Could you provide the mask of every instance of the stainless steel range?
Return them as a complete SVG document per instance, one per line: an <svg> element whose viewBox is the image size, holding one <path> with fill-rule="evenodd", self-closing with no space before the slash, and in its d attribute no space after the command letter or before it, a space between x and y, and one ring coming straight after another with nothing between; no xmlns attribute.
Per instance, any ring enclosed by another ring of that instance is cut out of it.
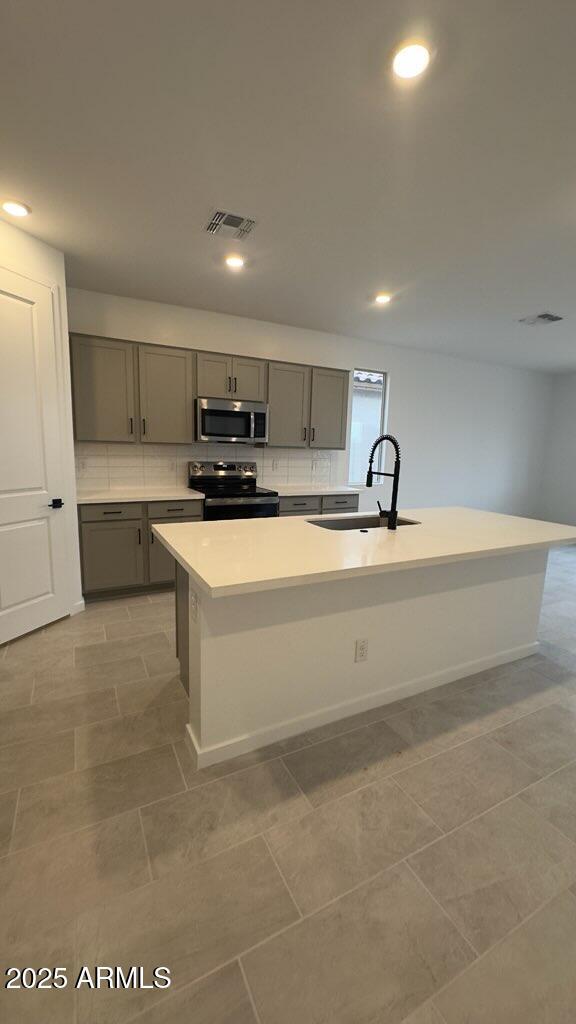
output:
<svg viewBox="0 0 576 1024"><path fill-rule="evenodd" d="M257 486L257 465L253 462L236 462L219 461L215 462L189 462L189 487L201 492L205 495L204 506L204 520L217 520L278 516L279 498L277 492Z"/></svg>

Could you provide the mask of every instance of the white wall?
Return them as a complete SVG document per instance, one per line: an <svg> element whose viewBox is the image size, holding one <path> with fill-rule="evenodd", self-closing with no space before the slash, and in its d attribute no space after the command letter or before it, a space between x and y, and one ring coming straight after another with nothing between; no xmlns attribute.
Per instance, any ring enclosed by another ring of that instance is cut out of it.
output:
<svg viewBox="0 0 576 1024"><path fill-rule="evenodd" d="M76 502L76 489L73 438L65 274L63 254L24 232L0 220L0 266L51 287L53 296L54 324L57 352L57 374L60 393L59 409L60 415L60 435L62 439L62 455L61 464L63 476L61 486L64 503L62 514L66 522L69 556L67 563L68 575L68 596L70 610L83 604L81 589ZM10 443L8 438L0 438L0 444Z"/></svg>
<svg viewBox="0 0 576 1024"><path fill-rule="evenodd" d="M233 316L71 289L69 293L69 323L72 331L132 340L344 367L383 370L389 374L390 390L388 429L399 438L403 455L400 501L401 507L458 504L528 515L536 512L543 461L543 440L553 379L547 374L455 358L437 354ZM374 507L379 487L362 495L362 507ZM341 459L341 480L345 482L345 459Z"/></svg>
<svg viewBox="0 0 576 1024"><path fill-rule="evenodd" d="M554 377L550 407L550 414L545 439L545 459L538 513L543 518L572 524L576 524L576 373Z"/></svg>

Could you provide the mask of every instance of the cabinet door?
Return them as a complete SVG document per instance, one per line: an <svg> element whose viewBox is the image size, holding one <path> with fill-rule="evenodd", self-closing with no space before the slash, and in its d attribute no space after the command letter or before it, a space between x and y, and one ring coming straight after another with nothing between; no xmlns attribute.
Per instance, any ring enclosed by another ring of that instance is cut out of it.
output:
<svg viewBox="0 0 576 1024"><path fill-rule="evenodd" d="M193 407L195 395L194 379L195 354L191 351L160 346L140 345L139 350L140 417L140 434L142 442L163 443L192 443L194 439L194 426Z"/></svg>
<svg viewBox="0 0 576 1024"><path fill-rule="evenodd" d="M267 362L260 360L242 357L234 357L232 371L232 389L233 397L240 400L261 401L267 401Z"/></svg>
<svg viewBox="0 0 576 1024"><path fill-rule="evenodd" d="M81 524L83 591L88 592L141 585L145 582L143 520L138 520L115 522L90 522Z"/></svg>
<svg viewBox="0 0 576 1024"><path fill-rule="evenodd" d="M345 449L346 439L349 371L313 367L312 373L312 385L310 427L310 448Z"/></svg>
<svg viewBox="0 0 576 1024"><path fill-rule="evenodd" d="M199 397L212 397L227 398L231 396L233 370L232 365L232 357L224 354L199 352L197 358L198 392Z"/></svg>
<svg viewBox="0 0 576 1024"><path fill-rule="evenodd" d="M279 363L269 363L268 399L270 408L269 415L269 445L282 447L306 447L309 440L309 423L311 370L309 366Z"/></svg>
<svg viewBox="0 0 576 1024"><path fill-rule="evenodd" d="M153 535L152 528L153 522L149 522L149 578L151 583L175 582L176 565L175 560L161 541ZM201 516L191 519L173 518L155 519L154 523L161 525L172 522L202 522Z"/></svg>
<svg viewBox="0 0 576 1024"><path fill-rule="evenodd" d="M73 395L76 440L120 442L136 441L135 405L135 346L128 342L92 337L72 336L71 344Z"/></svg>

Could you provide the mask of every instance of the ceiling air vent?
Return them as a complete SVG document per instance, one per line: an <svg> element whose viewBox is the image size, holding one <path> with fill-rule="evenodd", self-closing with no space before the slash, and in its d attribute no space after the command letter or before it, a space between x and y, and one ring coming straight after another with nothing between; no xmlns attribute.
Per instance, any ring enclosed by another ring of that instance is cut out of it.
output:
<svg viewBox="0 0 576 1024"><path fill-rule="evenodd" d="M233 237L238 239L246 237L254 228L256 222L252 219L235 214L220 210L216 210L212 215L205 229L208 233L214 234L218 233L229 237Z"/></svg>
<svg viewBox="0 0 576 1024"><path fill-rule="evenodd" d="M562 316L548 312L541 313L525 317L519 320L520 323L528 325L545 325L564 320Z"/></svg>

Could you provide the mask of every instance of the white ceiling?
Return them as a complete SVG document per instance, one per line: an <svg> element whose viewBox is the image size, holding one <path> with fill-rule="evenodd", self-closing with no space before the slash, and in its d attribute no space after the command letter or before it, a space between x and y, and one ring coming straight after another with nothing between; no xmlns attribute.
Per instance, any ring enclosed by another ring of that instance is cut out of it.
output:
<svg viewBox="0 0 576 1024"><path fill-rule="evenodd" d="M231 313L392 343L553 370L576 369L576 60L576 4L565 0L245 0L6 0L0 18L0 198L16 197L33 206L33 215L22 227L67 253L68 281L77 287ZM390 50L414 34L426 37L438 52L427 76L407 88L392 80L388 70ZM240 247L202 233L214 206L257 219L256 231ZM546 327L521 327L517 318L546 310L565 315L564 322ZM242 249L250 265L241 275L222 270L222 255L231 249ZM396 293L390 307L373 308L369 297L378 289Z"/></svg>

